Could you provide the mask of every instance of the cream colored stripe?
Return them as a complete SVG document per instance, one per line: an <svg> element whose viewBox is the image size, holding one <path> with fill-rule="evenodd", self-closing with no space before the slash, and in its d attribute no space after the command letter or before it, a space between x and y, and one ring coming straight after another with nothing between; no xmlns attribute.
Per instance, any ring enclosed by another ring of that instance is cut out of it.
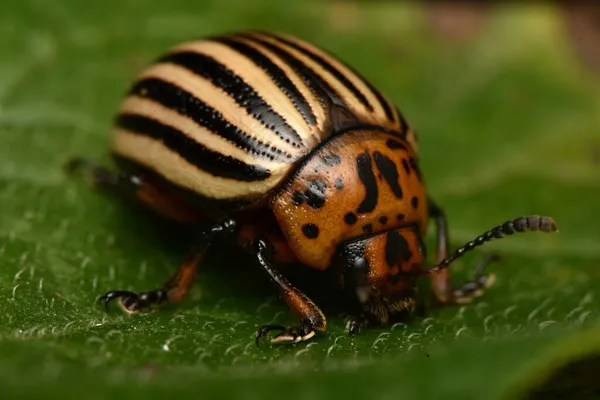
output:
<svg viewBox="0 0 600 400"><path fill-rule="evenodd" d="M216 177L192 165L175 152L169 149L161 142L146 136L138 135L117 127L113 144L113 151L118 154L134 161L164 176L167 180L201 195L218 199L224 199L245 196L259 196L274 187L284 178L287 171L291 166L283 165L276 170L271 171L273 175L264 181L256 182L243 182L228 178Z"/></svg>
<svg viewBox="0 0 600 400"><path fill-rule="evenodd" d="M294 155L301 155L302 149L295 148L281 139L273 132L264 126L256 119L247 113L245 109L240 107L234 100L223 91L215 86L207 80L180 66L167 63L162 63L151 66L141 74L140 79L147 78L158 78L183 88L194 96L200 99L222 114L224 119L237 126L249 135L264 143Z"/></svg>
<svg viewBox="0 0 600 400"><path fill-rule="evenodd" d="M292 82L305 99L316 118L316 127L312 127L311 137L312 137L311 141L307 143L307 147L312 148L320 142L321 138L319 133L323 128L326 120L325 111L319 99L314 95L309 87L305 83L301 76L298 75L292 67L266 47L258 43L242 37L238 39L244 43L255 48L260 51L282 70Z"/></svg>
<svg viewBox="0 0 600 400"><path fill-rule="evenodd" d="M176 128L188 137L201 144L213 151L233 157L249 164L258 164L270 170L281 166L282 162L273 161L261 158L256 158L250 153L240 148L218 135L188 118L151 100L135 96L129 96L124 101L118 110L122 113L130 113L147 116L164 124Z"/></svg>
<svg viewBox="0 0 600 400"><path fill-rule="evenodd" d="M363 94L374 108L374 112L382 116L387 119L385 116L385 112L374 93L369 88L360 78L335 58L320 48L286 34L281 33L277 33L277 35L304 48L305 48L320 56L336 69L352 83L356 86L359 91ZM344 96L351 96L355 99L356 107L360 107L366 113L371 113L352 93L350 90L345 90ZM327 73L328 81L335 80L335 82L340 82L332 75ZM319 74L323 75L320 71L324 71L320 66L319 68ZM311 63L311 69L314 65L319 65L315 63Z"/></svg>
<svg viewBox="0 0 600 400"><path fill-rule="evenodd" d="M277 113L299 134L303 141L310 138L310 131L301 114L296 109L291 101L261 68L256 66L250 59L225 45L220 43L206 40L208 41L198 41L185 43L175 48L174 52L186 51L200 53L211 57L231 70L256 91L263 99Z"/></svg>
<svg viewBox="0 0 600 400"><path fill-rule="evenodd" d="M260 34L255 34L255 36L265 40L287 51L296 58L302 62L313 71L317 74L333 88L334 88L344 101L356 114L361 116L363 120L370 122L376 122L376 118L374 118L373 114L364 107L349 90L322 67L299 51L266 35Z"/></svg>

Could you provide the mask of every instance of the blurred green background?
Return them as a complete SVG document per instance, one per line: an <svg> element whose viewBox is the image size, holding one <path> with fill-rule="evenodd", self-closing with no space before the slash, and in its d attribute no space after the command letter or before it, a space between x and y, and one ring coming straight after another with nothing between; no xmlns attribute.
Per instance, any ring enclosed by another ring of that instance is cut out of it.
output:
<svg viewBox="0 0 600 400"><path fill-rule="evenodd" d="M526 392L544 399L570 392L571 399L599 393L594 373L600 365L600 228L600 70L598 41L600 26L597 9L565 9L556 5L510 3L496 7L428 5L421 2L236 0L202 1L107 0L103 2L10 0L3 2L0 23L0 388L3 397L84 398L184 396L198 398L313 398L363 396L385 399L507 399ZM526 214L547 214L558 220L560 234L526 234L490 244L452 266L457 282L466 279L483 253L501 252L506 259L492 268L498 277L496 285L472 305L445 308L429 307L425 316L403 324L364 331L358 338L347 337L340 312L332 308L328 333L307 344L259 349L253 343L256 328L268 322L288 324L296 322L251 260L230 256L226 250L216 251L201 271L191 295L181 304L152 314L127 317L115 311L108 315L93 302L109 288L143 290L155 287L176 268L193 237L156 218L91 190L83 180L67 180L60 167L69 156L80 155L107 162L110 122L125 90L143 65L180 40L249 28L281 30L314 42L351 64L391 97L419 134L422 167L431 193L448 213L453 248L507 219Z"/></svg>

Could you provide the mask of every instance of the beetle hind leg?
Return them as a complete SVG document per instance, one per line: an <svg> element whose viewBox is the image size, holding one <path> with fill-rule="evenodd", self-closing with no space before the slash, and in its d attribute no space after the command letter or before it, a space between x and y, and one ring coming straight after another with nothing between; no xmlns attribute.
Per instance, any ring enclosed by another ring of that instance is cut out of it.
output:
<svg viewBox="0 0 600 400"><path fill-rule="evenodd" d="M265 238L258 238L255 242L255 247L258 260L261 266L279 288L281 296L301 322L299 326L288 328L277 325L266 325L260 328L256 335L256 341L257 345L272 331L283 331L271 339L270 343L277 344L295 343L311 339L316 333L316 331L325 331L326 327L326 319L324 314L314 302L303 293L292 285L271 263L272 255L271 247Z"/></svg>
<svg viewBox="0 0 600 400"><path fill-rule="evenodd" d="M87 175L93 185L118 197L140 201L164 217L182 223L196 223L201 220L200 215L186 202L177 196L171 194L159 186L149 177L142 174L122 171L116 172L85 158L72 158L64 166L65 171L69 174L81 172Z"/></svg>

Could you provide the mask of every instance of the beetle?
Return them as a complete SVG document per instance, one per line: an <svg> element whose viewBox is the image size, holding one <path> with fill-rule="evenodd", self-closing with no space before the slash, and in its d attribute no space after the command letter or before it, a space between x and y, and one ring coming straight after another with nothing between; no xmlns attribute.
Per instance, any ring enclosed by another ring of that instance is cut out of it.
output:
<svg viewBox="0 0 600 400"><path fill-rule="evenodd" d="M167 219L202 227L201 232L178 270L158 289L138 293L113 289L99 299L106 305L117 299L124 310L131 313L164 303L181 301L189 290L198 269L211 245L217 240L232 240L256 256L257 263L278 289L281 297L300 321L294 328L267 324L257 331L257 344L272 331L280 332L271 338L272 343L291 343L307 340L326 328L326 317L319 307L279 270L282 264L302 264L319 271L334 270L353 313L347 328L352 335L371 324L385 324L414 313L416 302L415 280L422 275L431 276L434 295L442 304L467 303L493 283L493 275L484 274L484 268L494 257L483 259L472 280L459 287L452 285L447 267L465 252L491 239L526 231L556 232L556 225L552 217L520 217L498 226L449 254L448 225L444 210L428 195L419 162L417 135L394 104L355 70L321 48L287 34L257 31L247 31L195 39L175 46L144 68L126 94L115 119L111 153L118 169L114 170L77 156L67 163L68 171L85 170L95 186L120 196L135 198ZM428 270L424 241L430 220L436 221L437 263Z"/></svg>

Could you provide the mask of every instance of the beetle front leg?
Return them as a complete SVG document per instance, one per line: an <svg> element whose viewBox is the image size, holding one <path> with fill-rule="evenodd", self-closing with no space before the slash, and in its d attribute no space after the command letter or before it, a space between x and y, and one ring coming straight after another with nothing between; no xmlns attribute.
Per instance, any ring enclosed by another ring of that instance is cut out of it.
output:
<svg viewBox="0 0 600 400"><path fill-rule="evenodd" d="M258 330L256 337L256 345L270 332L274 330L283 331L271 339L271 343L294 343L310 339L315 335L315 331L325 331L326 327L326 317L316 304L302 292L296 288L273 266L271 261L272 257L271 246L264 238L260 238L255 241L255 247L258 261L261 266L275 284L279 288L281 296L301 322L299 326L288 328L277 325L265 325Z"/></svg>
<svg viewBox="0 0 600 400"><path fill-rule="evenodd" d="M140 293L120 290L110 291L100 298L99 301L104 303L106 308L111 301L118 300L123 309L127 312L134 313L151 306L156 306L166 301L173 302L180 302L188 292L196 275L197 269L204 257L211 243L217 235L224 233L230 233L234 231L236 224L233 219L228 219L209 228L203 231L200 236L190 250L183 263L174 275L162 285L162 288Z"/></svg>
<svg viewBox="0 0 600 400"><path fill-rule="evenodd" d="M491 255L482 260L477 267L473 278L460 287L454 288L451 281L450 272L447 268L438 271L432 275L432 284L434 293L438 301L445 304L458 303L467 303L471 301L473 297L481 295L484 289L490 287L494 282L494 276L483 273L486 265L499 259L498 255ZM436 225L437 249L436 264L440 263L448 257L449 241L449 237L447 219L444 211L430 198L428 202L431 216L435 221Z"/></svg>

